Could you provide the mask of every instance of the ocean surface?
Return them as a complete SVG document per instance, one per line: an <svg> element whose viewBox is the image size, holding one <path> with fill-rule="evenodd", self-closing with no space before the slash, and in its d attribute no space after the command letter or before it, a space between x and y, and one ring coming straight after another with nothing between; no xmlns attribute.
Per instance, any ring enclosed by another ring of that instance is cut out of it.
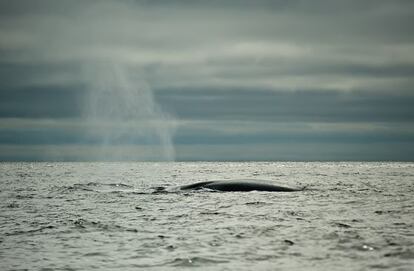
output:
<svg viewBox="0 0 414 271"><path fill-rule="evenodd" d="M414 163L342 163L220 162L166 163L0 163L0 270L260 270L414 270ZM200 181L236 179L241 178L264 180L291 187L307 187L303 192L215 192L210 190L190 191L178 191L169 188ZM166 193L154 192L157 186L169 187Z"/></svg>

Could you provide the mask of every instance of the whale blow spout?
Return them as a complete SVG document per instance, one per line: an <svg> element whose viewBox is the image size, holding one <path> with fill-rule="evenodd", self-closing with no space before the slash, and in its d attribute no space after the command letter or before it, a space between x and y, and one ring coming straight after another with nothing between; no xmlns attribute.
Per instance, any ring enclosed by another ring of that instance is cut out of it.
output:
<svg viewBox="0 0 414 271"><path fill-rule="evenodd" d="M209 189L218 191L235 192L263 191L274 192L290 192L301 191L304 189L298 189L280 186L269 183L263 181L253 180L227 180L225 181L210 181L200 182L192 184L186 185L180 187L181 190L190 190Z"/></svg>

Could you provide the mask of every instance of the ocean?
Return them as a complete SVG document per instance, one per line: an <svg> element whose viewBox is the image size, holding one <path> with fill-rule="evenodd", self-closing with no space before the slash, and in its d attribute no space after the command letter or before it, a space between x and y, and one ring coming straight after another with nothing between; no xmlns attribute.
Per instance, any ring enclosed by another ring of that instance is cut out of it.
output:
<svg viewBox="0 0 414 271"><path fill-rule="evenodd" d="M414 270L414 163L346 162L180 162L57 163L0 163L0 270L209 270ZM201 181L247 179L267 180L276 184L292 187L307 187L303 192L217 192L209 190L179 191L169 188ZM158 186L167 187L169 192L155 192Z"/></svg>

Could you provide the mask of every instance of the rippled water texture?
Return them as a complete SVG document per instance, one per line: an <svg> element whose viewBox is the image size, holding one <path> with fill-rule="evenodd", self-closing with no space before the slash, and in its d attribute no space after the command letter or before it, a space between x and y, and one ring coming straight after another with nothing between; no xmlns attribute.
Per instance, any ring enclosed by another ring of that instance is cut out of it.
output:
<svg viewBox="0 0 414 271"><path fill-rule="evenodd" d="M0 163L0 205L0 270L133 270L139 268L146 270L181 270L187 268L210 270L363 270L371 269L413 270L414 260L414 163ZM183 192L153 193L155 186L173 186L202 181L235 178L265 179L281 185L298 187L307 186L305 191L288 193L187 191Z"/></svg>

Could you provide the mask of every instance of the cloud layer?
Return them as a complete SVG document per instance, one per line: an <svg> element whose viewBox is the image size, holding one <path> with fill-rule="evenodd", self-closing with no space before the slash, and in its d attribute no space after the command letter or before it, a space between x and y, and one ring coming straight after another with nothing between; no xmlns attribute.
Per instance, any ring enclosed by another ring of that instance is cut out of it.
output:
<svg viewBox="0 0 414 271"><path fill-rule="evenodd" d="M92 160L110 157L106 153L116 153L115 160L165 160L165 145L175 143L177 160L414 160L414 47L414 3L410 1L187 1L183 0L165 1L51 1L16 1L0 1L0 160ZM118 66L125 75L112 80L113 74L106 71ZM99 118L92 119L91 107L100 108ZM111 90L109 98L101 93L108 85ZM114 121L115 111L124 121ZM101 151L105 135L108 147ZM91 106L91 96L99 106Z"/></svg>

